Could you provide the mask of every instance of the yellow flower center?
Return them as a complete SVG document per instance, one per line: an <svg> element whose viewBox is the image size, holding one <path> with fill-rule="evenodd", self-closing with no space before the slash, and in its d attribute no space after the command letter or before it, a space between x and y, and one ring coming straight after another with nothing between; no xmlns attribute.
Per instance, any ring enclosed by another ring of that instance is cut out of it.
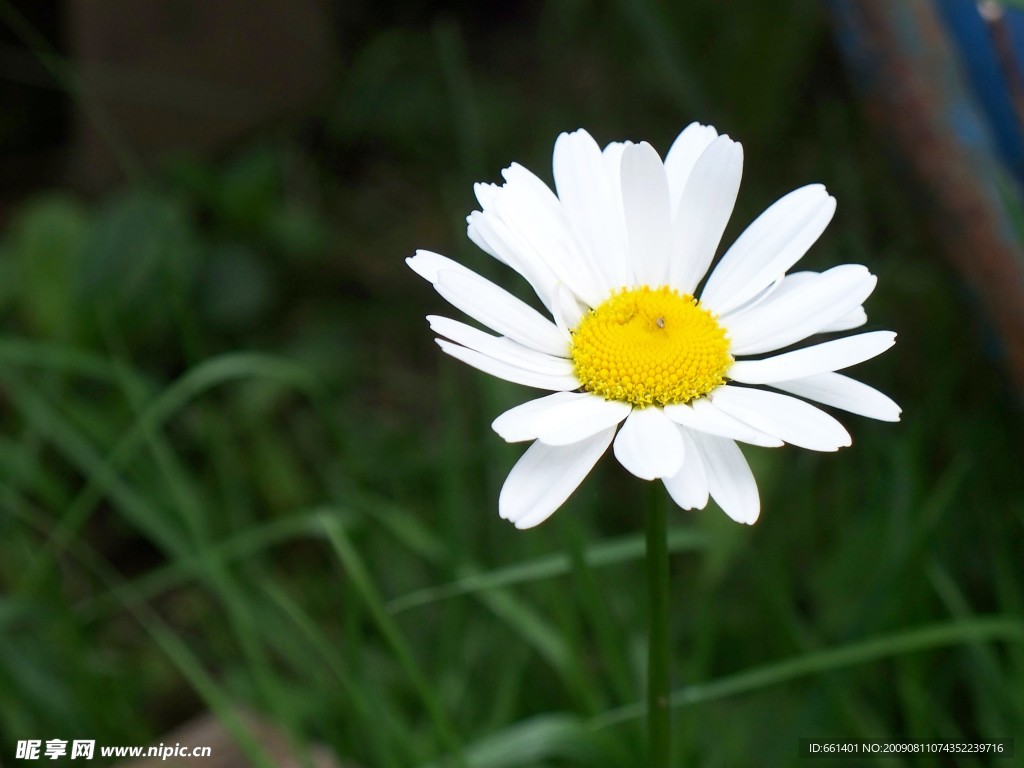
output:
<svg viewBox="0 0 1024 768"><path fill-rule="evenodd" d="M733 362L724 328L692 295L685 295L665 286L654 289L644 286L632 289L621 289L599 306L586 314L572 334L571 354L575 371L583 389L608 399L629 402L639 407L685 403L705 395L724 383L724 376Z"/></svg>

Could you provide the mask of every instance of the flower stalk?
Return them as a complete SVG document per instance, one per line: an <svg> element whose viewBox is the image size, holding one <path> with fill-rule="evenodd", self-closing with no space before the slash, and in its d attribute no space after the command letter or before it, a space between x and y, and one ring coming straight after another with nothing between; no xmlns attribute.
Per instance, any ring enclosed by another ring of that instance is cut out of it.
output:
<svg viewBox="0 0 1024 768"><path fill-rule="evenodd" d="M671 742L670 715L670 674L669 597L669 559L667 537L667 508L664 491L659 484L650 483L647 490L646 517L646 566L647 570L649 629L648 650L647 721L649 751L648 764L652 768L668 768L670 764Z"/></svg>

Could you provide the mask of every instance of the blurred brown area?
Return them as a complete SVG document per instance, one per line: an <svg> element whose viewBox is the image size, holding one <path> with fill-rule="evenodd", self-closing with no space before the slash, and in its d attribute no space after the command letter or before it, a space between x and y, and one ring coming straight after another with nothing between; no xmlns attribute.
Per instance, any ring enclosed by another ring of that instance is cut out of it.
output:
<svg viewBox="0 0 1024 768"><path fill-rule="evenodd" d="M174 766L200 766L204 768L248 768L252 763L228 731L212 713L204 713L166 734L157 743L171 747L178 745L192 749L199 747L210 747L210 757L172 757L165 759L158 757L128 760L117 763L114 768L170 768ZM270 762L279 768L344 768L326 747L313 745L305 752L299 752L283 731L252 713L240 712L237 717Z"/></svg>
<svg viewBox="0 0 1024 768"><path fill-rule="evenodd" d="M338 65L329 4L324 0L82 0L69 0L64 10L71 64L79 80L84 109L76 110L70 175L75 186L98 189L118 179L130 163L147 164L168 152L212 152L270 122L295 114L315 102L332 80Z"/></svg>

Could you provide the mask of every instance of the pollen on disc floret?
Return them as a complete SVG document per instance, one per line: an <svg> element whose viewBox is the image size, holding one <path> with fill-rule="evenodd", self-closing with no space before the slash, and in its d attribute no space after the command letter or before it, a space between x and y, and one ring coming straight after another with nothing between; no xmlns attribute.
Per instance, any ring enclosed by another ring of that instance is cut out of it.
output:
<svg viewBox="0 0 1024 768"><path fill-rule="evenodd" d="M733 361L725 331L713 314L703 308L693 296L680 293L666 286L655 288L644 286L637 288L623 288L585 315L573 332L571 354L575 371L583 389L608 399L628 402L639 407L685 403L707 394L725 382L725 375Z"/></svg>

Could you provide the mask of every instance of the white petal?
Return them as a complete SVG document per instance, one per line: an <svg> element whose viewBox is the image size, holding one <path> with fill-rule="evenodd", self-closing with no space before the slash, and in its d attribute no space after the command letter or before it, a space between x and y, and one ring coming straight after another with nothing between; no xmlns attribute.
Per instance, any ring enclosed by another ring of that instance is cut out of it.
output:
<svg viewBox="0 0 1024 768"><path fill-rule="evenodd" d="M476 198L482 209L486 210L493 203L493 199L500 189L500 185L489 183L474 183L474 193Z"/></svg>
<svg viewBox="0 0 1024 768"><path fill-rule="evenodd" d="M612 192L612 210L610 214L617 220L612 226L622 233L623 251L626 268L625 282L620 287L634 287L636 282L633 268L629 261L628 241L622 195L621 178L621 161L623 152L627 146L631 146L632 142L612 142L605 147L602 152L602 157Z"/></svg>
<svg viewBox="0 0 1024 768"><path fill-rule="evenodd" d="M558 392L525 402L499 415L492 423L492 429L505 440L512 443L537 439L538 421L544 418L559 407L572 402L593 397L589 392Z"/></svg>
<svg viewBox="0 0 1024 768"><path fill-rule="evenodd" d="M498 248L492 246L479 226L479 218L483 214L479 211L473 211L467 217L467 235L474 244L486 253L502 263L508 265L509 263Z"/></svg>
<svg viewBox="0 0 1024 768"><path fill-rule="evenodd" d="M783 275L779 275L774 281L752 298L743 304L729 311L727 315L737 315L758 306L767 306L772 302L777 301L792 294L797 288L805 288L821 278L821 273L810 271L799 271Z"/></svg>
<svg viewBox="0 0 1024 768"><path fill-rule="evenodd" d="M841 374L833 373L823 373L815 376L773 384L775 388L853 413L884 421L896 422L900 420L901 408L890 398L881 392L863 383Z"/></svg>
<svg viewBox="0 0 1024 768"><path fill-rule="evenodd" d="M539 256L552 272L590 306L595 306L605 299L609 291L606 281L594 264L574 232L557 197L540 179L519 164L513 164L502 172L507 182L494 197L492 208L509 227L516 231Z"/></svg>
<svg viewBox="0 0 1024 768"><path fill-rule="evenodd" d="M769 299L749 309L719 319L730 337L730 350L733 355L755 354L781 348L797 342L825 328L861 305L874 289L877 279L861 265L842 265L824 272L815 279L797 287L777 300Z"/></svg>
<svg viewBox="0 0 1024 768"><path fill-rule="evenodd" d="M504 189L510 186L522 186L524 193L536 198L553 211L561 210L559 206L557 196L546 183L530 170L518 163L514 162L500 172L505 181Z"/></svg>
<svg viewBox="0 0 1024 768"><path fill-rule="evenodd" d="M670 204L672 212L677 210L692 170L698 159L705 150L718 136L715 128L694 122L687 126L676 138L666 155L664 164L670 192Z"/></svg>
<svg viewBox="0 0 1024 768"><path fill-rule="evenodd" d="M765 304L774 299L775 295L785 283L789 276L785 275L780 275L777 279L764 288L756 295L731 311L726 315L732 317L737 316L757 306Z"/></svg>
<svg viewBox="0 0 1024 768"><path fill-rule="evenodd" d="M768 447L780 447L784 442L776 437L756 429L720 410L708 398L700 398L689 404L680 404L665 406L663 411L670 419L680 425L695 430L722 437L743 441L751 444Z"/></svg>
<svg viewBox="0 0 1024 768"><path fill-rule="evenodd" d="M520 405L500 415L492 424L492 428L507 442L517 442L538 439L549 445L566 445L578 442L598 432L617 425L628 416L631 406L627 403L616 401L608 401L589 393L559 392Z"/></svg>
<svg viewBox="0 0 1024 768"><path fill-rule="evenodd" d="M520 300L488 280L474 273L458 272L442 269L435 284L436 290L454 306L495 331L533 349L557 356L568 357L571 340L570 335Z"/></svg>
<svg viewBox="0 0 1024 768"><path fill-rule="evenodd" d="M453 357L486 373L508 381L530 387L555 391L567 391L578 389L580 384L574 375L556 375L540 373L513 365L477 351L440 339L435 340L443 351Z"/></svg>
<svg viewBox="0 0 1024 768"><path fill-rule="evenodd" d="M555 447L536 441L524 454L509 473L499 496L499 512L501 517L511 521L520 529L532 527L544 521L561 506L584 479L610 444L615 431L613 427L572 445Z"/></svg>
<svg viewBox="0 0 1024 768"><path fill-rule="evenodd" d="M730 316L736 316L731 313L742 313L760 304L768 306L770 302L779 301L790 295L795 288L804 288L821 277L821 273L806 271L801 271L784 275L775 281L755 297L742 306L730 311ZM822 333L848 330L862 326L867 322L867 317L863 307L856 307L840 318L823 326L816 331Z"/></svg>
<svg viewBox="0 0 1024 768"><path fill-rule="evenodd" d="M849 367L879 355L894 344L896 334L888 331L878 331L842 338L761 360L734 362L727 374L729 378L743 383L754 384L782 382L834 371Z"/></svg>
<svg viewBox="0 0 1024 768"><path fill-rule="evenodd" d="M671 222L668 189L664 166L656 151L646 142L625 147L622 156L621 178L623 206L630 260L638 283L656 287L666 283L671 252Z"/></svg>
<svg viewBox="0 0 1024 768"><path fill-rule="evenodd" d="M683 509L703 509L707 504L709 493L708 479L703 460L699 451L685 428L680 427L680 433L683 439L685 450L684 462L679 472L663 481L668 492L677 505Z"/></svg>
<svg viewBox="0 0 1024 768"><path fill-rule="evenodd" d="M867 315L863 307L858 307L838 319L822 327L818 332L823 333L843 331L849 330L860 327L866 324L867 320Z"/></svg>
<svg viewBox="0 0 1024 768"><path fill-rule="evenodd" d="M763 390L726 385L715 390L710 396L714 405L723 411L758 429L773 435L791 444L817 451L834 451L851 444L851 438L843 426L833 417L810 404L792 397Z"/></svg>
<svg viewBox="0 0 1024 768"><path fill-rule="evenodd" d="M681 292L693 295L713 259L734 206L742 176L743 155L741 145L721 135L701 155L694 166L678 206L674 211L672 254L670 266L669 284Z"/></svg>
<svg viewBox="0 0 1024 768"><path fill-rule="evenodd" d="M588 132L579 130L572 133L562 133L556 141L553 156L553 171L558 196L569 220L581 241L585 244L598 270L604 277L606 287L610 290L629 284L632 275L626 256L626 239L617 188L609 177L600 148Z"/></svg>
<svg viewBox="0 0 1024 768"><path fill-rule="evenodd" d="M805 288L821 278L821 273L806 271L801 271L788 274L778 281L774 290L769 291L765 297L765 306L771 302L780 301L789 296L797 288ZM847 330L864 325L868 319L862 305L852 309L845 315L821 327L817 332L829 332ZM738 312L745 311L745 307L733 311Z"/></svg>
<svg viewBox="0 0 1024 768"><path fill-rule="evenodd" d="M540 299L550 309L550 299L556 287L560 282L533 247L502 221L496 213L474 211L467 218L467 232L470 238L487 252L519 273L529 282Z"/></svg>
<svg viewBox="0 0 1024 768"><path fill-rule="evenodd" d="M522 368L539 374L557 376L572 376L574 368L571 360L545 354L524 346L508 338L494 336L462 322L441 316L429 315L427 319L431 329L435 332L459 344L517 368Z"/></svg>
<svg viewBox="0 0 1024 768"><path fill-rule="evenodd" d="M581 306L576 296L563 284L559 283L556 287L550 302L551 309L556 323L560 328L567 330L577 327L585 313L585 308Z"/></svg>
<svg viewBox="0 0 1024 768"><path fill-rule="evenodd" d="M406 259L407 265L416 273L433 284L437 283L439 270L445 270L476 275L473 271L449 258L436 253L424 250L417 250L415 255Z"/></svg>
<svg viewBox="0 0 1024 768"><path fill-rule="evenodd" d="M701 297L702 303L720 315L740 306L795 264L818 238L830 221L835 211L835 202L822 185L810 185L791 192L772 205L747 228L725 254L708 280Z"/></svg>
<svg viewBox="0 0 1024 768"><path fill-rule="evenodd" d="M632 146L632 142L610 142L604 149L602 153L607 173L612 185L615 201L619 209L619 216L623 218L621 186L621 163L622 155L626 147ZM623 219L623 231L625 231L624 217Z"/></svg>
<svg viewBox="0 0 1024 768"><path fill-rule="evenodd" d="M648 407L641 409L633 409L620 430L614 444L614 454L623 467L638 477L649 480L674 476L683 464L685 448L679 430L658 407Z"/></svg>
<svg viewBox="0 0 1024 768"><path fill-rule="evenodd" d="M752 524L758 519L760 508L759 495L755 479L745 458L736 443L731 440L702 433L690 433L694 443L700 451L706 472L710 494L729 517L739 523Z"/></svg>

